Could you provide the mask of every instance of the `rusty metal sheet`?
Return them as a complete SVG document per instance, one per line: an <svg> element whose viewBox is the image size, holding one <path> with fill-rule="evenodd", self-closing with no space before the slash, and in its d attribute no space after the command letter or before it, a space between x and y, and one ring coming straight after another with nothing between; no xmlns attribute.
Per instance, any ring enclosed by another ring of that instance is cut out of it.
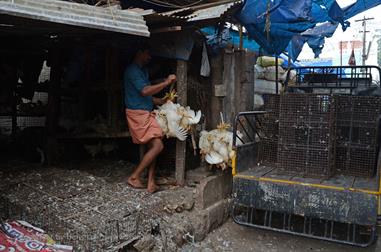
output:
<svg viewBox="0 0 381 252"><path fill-rule="evenodd" d="M9 15L24 18L49 22L89 28L109 31L134 35L140 36L149 37L150 33L142 15L128 10L121 10L97 7L88 5L62 1L54 0L0 0L0 15Z"/></svg>

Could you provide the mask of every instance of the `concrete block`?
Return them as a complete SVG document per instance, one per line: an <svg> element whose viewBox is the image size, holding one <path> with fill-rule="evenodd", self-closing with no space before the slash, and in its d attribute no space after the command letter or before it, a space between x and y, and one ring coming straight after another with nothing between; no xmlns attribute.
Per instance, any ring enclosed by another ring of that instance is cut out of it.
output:
<svg viewBox="0 0 381 252"><path fill-rule="evenodd" d="M220 226L228 219L231 201L230 199L226 199L220 201L216 203L204 210L205 211L207 212L208 216L207 222L208 224L208 233L212 231Z"/></svg>
<svg viewBox="0 0 381 252"><path fill-rule="evenodd" d="M207 211L203 210L205 211L198 211L197 214L195 214L194 218L191 219L192 225L193 227L192 232L194 236L194 240L197 242L203 241L209 232L209 223L208 218L209 220L209 215Z"/></svg>
<svg viewBox="0 0 381 252"><path fill-rule="evenodd" d="M232 176L228 169L227 171L219 172L219 174L205 178L200 183L197 187L196 202L195 206L199 209L205 209L217 202L224 199L228 198L232 191Z"/></svg>
<svg viewBox="0 0 381 252"><path fill-rule="evenodd" d="M194 183L200 184L202 180L213 175L213 174L207 166L203 166L187 171L186 176L187 183L195 184Z"/></svg>
<svg viewBox="0 0 381 252"><path fill-rule="evenodd" d="M196 242L202 241L207 235L209 233L223 224L228 218L231 205L231 199L225 199L217 202L207 208L203 210L198 211L190 220L193 226L192 231L194 238Z"/></svg>

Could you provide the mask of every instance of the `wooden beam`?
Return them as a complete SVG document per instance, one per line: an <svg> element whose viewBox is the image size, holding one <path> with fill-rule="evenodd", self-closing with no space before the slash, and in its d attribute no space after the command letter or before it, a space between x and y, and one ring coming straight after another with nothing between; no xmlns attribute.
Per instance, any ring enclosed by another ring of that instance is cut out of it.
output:
<svg viewBox="0 0 381 252"><path fill-rule="evenodd" d="M150 30L150 32L151 34L158 33L176 32L183 30L181 26L170 26L172 27L168 27L158 28Z"/></svg>
<svg viewBox="0 0 381 252"><path fill-rule="evenodd" d="M47 135L47 141L46 145L45 150L47 154L47 159L49 166L57 162L57 138L56 133L58 122L58 116L60 105L60 95L58 91L60 89L61 71L61 56L59 50L52 50L51 55L51 70L50 85L48 94L47 117L46 125Z"/></svg>
<svg viewBox="0 0 381 252"><path fill-rule="evenodd" d="M177 102L184 106L187 105L187 62L182 60L177 60L177 68L176 72L177 78L177 96L178 94ZM175 174L177 185L185 185L185 178L186 156L186 141L181 141L177 140L176 147L176 170Z"/></svg>

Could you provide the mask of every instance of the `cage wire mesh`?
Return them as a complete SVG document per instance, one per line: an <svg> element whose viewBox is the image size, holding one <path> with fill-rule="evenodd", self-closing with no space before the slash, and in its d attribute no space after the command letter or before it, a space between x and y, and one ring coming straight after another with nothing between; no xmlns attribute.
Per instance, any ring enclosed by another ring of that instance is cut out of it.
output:
<svg viewBox="0 0 381 252"><path fill-rule="evenodd" d="M370 177L374 175L376 168L378 141L378 128L379 118L381 114L381 97L357 96L346 96L342 95L336 97L337 101L337 135L336 166L338 173L355 176Z"/></svg>
<svg viewBox="0 0 381 252"><path fill-rule="evenodd" d="M17 125L21 130L30 127L43 127L45 126L46 118L45 116L37 117L21 116L23 117L17 117Z"/></svg>
<svg viewBox="0 0 381 252"><path fill-rule="evenodd" d="M0 135L4 135L7 136L11 135L12 131L12 117L10 116L0 116Z"/></svg>
<svg viewBox="0 0 381 252"><path fill-rule="evenodd" d="M303 175L307 175L323 177L328 177L334 174L335 168L335 109L335 101L333 96L329 95L303 94L287 94L280 97L279 123L278 164L280 168L290 172L294 172Z"/></svg>
<svg viewBox="0 0 381 252"><path fill-rule="evenodd" d="M102 199L99 201L99 205L94 206L88 203L85 198L90 191L86 192L85 196L73 197L62 199L52 194L40 192L30 188L27 184L22 183L5 194L4 190L0 194L0 217L4 219L17 220L23 220L43 229L52 236L53 239L63 244L69 244L75 247L76 251L105 251L106 248L114 246L134 237L141 231L141 227L143 219L149 219L149 215L142 209L140 210L136 207L137 203L126 202L126 198L131 198L133 197L129 191L123 188L116 193L110 190L102 190L98 193Z"/></svg>
<svg viewBox="0 0 381 252"><path fill-rule="evenodd" d="M257 115L256 125L256 129L258 136L260 140L258 144L258 159L260 162L277 163L277 150L279 134L279 116L280 96L276 94L263 94L264 104L263 109L268 113L261 115Z"/></svg>

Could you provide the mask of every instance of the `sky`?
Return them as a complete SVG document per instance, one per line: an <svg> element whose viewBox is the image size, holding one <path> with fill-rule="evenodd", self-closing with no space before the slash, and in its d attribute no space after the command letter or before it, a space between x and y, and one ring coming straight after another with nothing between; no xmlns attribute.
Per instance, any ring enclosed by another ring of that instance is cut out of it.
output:
<svg viewBox="0 0 381 252"><path fill-rule="evenodd" d="M371 39L373 41L367 62L365 62L369 65L377 64L377 35L381 36L381 5L378 6L359 14L356 16L348 20L352 24L344 33L340 25L334 34L332 38L327 39L320 58L332 58L335 65L340 64L340 49L339 45L340 41L345 41L358 40L362 41L362 34L358 31L363 30L362 22L355 22L355 20L361 19L365 16L374 18L374 20L367 21L367 30L371 31L367 35L367 45ZM313 59L314 55L311 49L306 45L305 45L302 52L299 57L298 60L309 59ZM347 50L343 50L343 64L347 64L351 49ZM356 60L357 64L361 64L362 49L360 48L355 51L356 56ZM337 1L341 7L348 5L356 1L354 0L337 0Z"/></svg>

